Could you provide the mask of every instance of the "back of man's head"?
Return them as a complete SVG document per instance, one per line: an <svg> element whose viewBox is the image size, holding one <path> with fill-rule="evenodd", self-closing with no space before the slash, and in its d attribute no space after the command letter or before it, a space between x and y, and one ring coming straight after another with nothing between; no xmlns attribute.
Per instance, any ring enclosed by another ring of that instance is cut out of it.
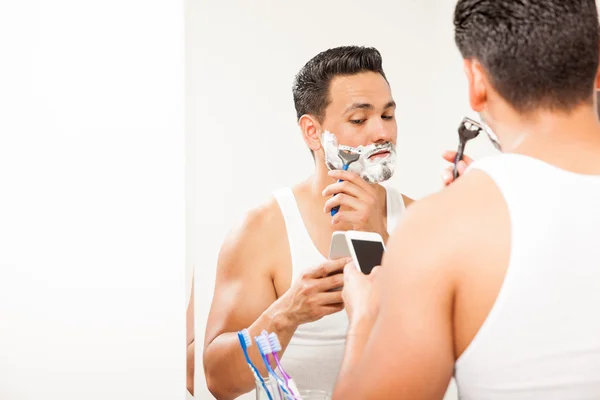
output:
<svg viewBox="0 0 600 400"><path fill-rule="evenodd" d="M320 53L307 62L297 74L293 86L293 97L298 119L307 114L313 116L322 122L324 118L326 109L329 103L329 90L331 81L337 76L350 76L365 72L375 72L385 76L382 66L382 58L380 53L376 48L356 46L344 46L329 49Z"/></svg>
<svg viewBox="0 0 600 400"><path fill-rule="evenodd" d="M568 111L585 102L591 102L599 59L599 23L595 0L459 0L454 13L455 41L464 59L478 60L486 71L489 80L497 92L519 113L527 113L537 109Z"/></svg>

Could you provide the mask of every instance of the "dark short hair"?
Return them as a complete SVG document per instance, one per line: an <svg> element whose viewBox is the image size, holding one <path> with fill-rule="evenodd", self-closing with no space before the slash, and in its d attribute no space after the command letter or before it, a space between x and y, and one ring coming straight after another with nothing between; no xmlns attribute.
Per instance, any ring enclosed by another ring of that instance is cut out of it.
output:
<svg viewBox="0 0 600 400"><path fill-rule="evenodd" d="M376 72L386 78L382 66L382 58L380 53L376 48L355 46L342 46L324 51L320 53L305 64L296 76L293 85L293 97L298 121L303 115L308 114L313 116L322 122L325 116L325 110L330 103L329 90L330 84L334 77L355 75L364 72Z"/></svg>
<svg viewBox="0 0 600 400"><path fill-rule="evenodd" d="M599 53L599 25L597 8L594 0L459 0L454 12L455 41L464 59L475 59L481 62L492 84L502 97L519 112L526 113L539 108L568 111L579 105L592 99L594 83L598 71Z"/></svg>

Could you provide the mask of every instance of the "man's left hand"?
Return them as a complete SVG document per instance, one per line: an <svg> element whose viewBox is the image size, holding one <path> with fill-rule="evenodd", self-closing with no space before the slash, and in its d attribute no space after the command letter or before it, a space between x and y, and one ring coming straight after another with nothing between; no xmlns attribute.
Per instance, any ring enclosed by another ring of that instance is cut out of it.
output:
<svg viewBox="0 0 600 400"><path fill-rule="evenodd" d="M369 275L364 274L358 270L354 262L349 262L344 269L344 284L342 292L342 296L350 323L366 323L370 325L375 321L379 308L379 294L376 285L376 280L381 268L378 266L373 269Z"/></svg>
<svg viewBox="0 0 600 400"><path fill-rule="evenodd" d="M336 170L329 171L329 176L342 181L331 184L323 191L323 196L333 196L326 202L324 211L328 213L336 206L342 206L338 212L332 217L332 224L347 223L351 225L353 230L379 233L385 239L386 233L384 217L384 212L377 197L377 192L376 185L369 184L357 174L353 172Z"/></svg>

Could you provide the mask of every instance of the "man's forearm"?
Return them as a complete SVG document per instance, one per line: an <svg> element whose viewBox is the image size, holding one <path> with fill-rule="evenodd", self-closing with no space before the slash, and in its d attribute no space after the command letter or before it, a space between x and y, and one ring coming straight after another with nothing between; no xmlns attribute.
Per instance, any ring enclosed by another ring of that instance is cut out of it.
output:
<svg viewBox="0 0 600 400"><path fill-rule="evenodd" d="M192 341L187 348L187 383L186 385L189 392L193 395L194 393L194 384L195 362L195 341Z"/></svg>
<svg viewBox="0 0 600 400"><path fill-rule="evenodd" d="M346 346L343 360L337 382L334 394L333 399L339 399L350 398L351 388L349 387L354 375L354 370L361 358L374 324L373 320L368 318L363 319L351 324L348 330L346 341Z"/></svg>
<svg viewBox="0 0 600 400"><path fill-rule="evenodd" d="M237 332L228 332L220 335L207 346L204 353L204 369L209 390L218 399L233 399L255 388L255 379L247 364L238 340ZM274 303L271 307L264 312L248 329L253 344L248 349L248 353L252 362L259 370L262 376L267 376L267 370L254 340L254 336L259 336L263 330L276 333L282 346L282 353L286 349L297 327L284 313L278 310L278 306Z"/></svg>

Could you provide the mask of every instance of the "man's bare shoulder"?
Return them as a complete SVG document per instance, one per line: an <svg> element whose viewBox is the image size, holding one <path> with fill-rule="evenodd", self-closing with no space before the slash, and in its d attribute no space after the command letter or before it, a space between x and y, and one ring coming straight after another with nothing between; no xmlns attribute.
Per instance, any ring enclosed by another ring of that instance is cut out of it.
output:
<svg viewBox="0 0 600 400"><path fill-rule="evenodd" d="M446 212L451 208L455 211L452 213L458 217L463 217L481 209L489 198L496 196L500 199L500 194L494 182L486 173L476 169L469 172L447 187L418 201L414 202L415 207L412 209L412 213L418 212L423 213L423 209L428 212Z"/></svg>
<svg viewBox="0 0 600 400"><path fill-rule="evenodd" d="M286 233L285 222L278 203L275 198L272 197L263 203L249 210L242 218L229 232L224 241L219 254L219 265L223 267L229 266L234 267L243 264L249 260L262 260L261 265L265 265L265 260L275 259L285 243Z"/></svg>
<svg viewBox="0 0 600 400"><path fill-rule="evenodd" d="M502 218L507 214L505 203L501 193L491 178L483 172L478 170L472 170L449 186L438 192L412 203L399 224L390 245L409 246L415 246L420 249L424 246L431 246L428 257L436 257L449 261L458 257L462 258L472 253L481 251L482 247L489 244L504 222Z"/></svg>

